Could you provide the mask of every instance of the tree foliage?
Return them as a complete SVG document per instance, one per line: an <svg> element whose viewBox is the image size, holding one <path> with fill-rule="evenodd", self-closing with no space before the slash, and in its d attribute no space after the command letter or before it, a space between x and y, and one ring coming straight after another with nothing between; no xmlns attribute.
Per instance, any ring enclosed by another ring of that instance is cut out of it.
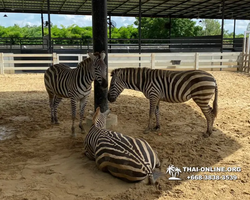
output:
<svg viewBox="0 0 250 200"><path fill-rule="evenodd" d="M213 20L207 19L203 20L201 26L196 24L195 22L189 19L171 19L171 38L180 37L188 37L210 35L221 35L220 24L218 20ZM141 25L141 32L142 38L147 39L165 39L170 37L170 23L169 18L142 18ZM73 38L87 39L92 38L92 27L89 26L85 27L80 27L74 24L67 27L63 25L58 26L53 24L51 27L52 38ZM13 38L23 38L42 37L42 26L32 26L28 25L21 27L15 24L14 26L4 27L0 25L0 38L10 37ZM139 22L137 17L134 23L138 27L132 26L134 25L123 26L119 28L115 27L111 28L111 38L120 39L138 39L138 28ZM233 37L233 34L225 30L224 35L226 37ZM48 28L44 27L44 32L46 36L48 33ZM110 42L119 42L114 39ZM242 34L235 37L242 37ZM13 39L13 41L19 41L14 39ZM123 43L124 41L118 41Z"/></svg>
<svg viewBox="0 0 250 200"><path fill-rule="evenodd" d="M171 19L171 25L170 23L170 19L168 18L142 18L141 21L141 32L142 38L161 39L165 39L170 38L170 27L171 29L171 37L187 37L198 36L202 29L202 27L198 26L197 26L195 22L189 19ZM136 18L135 25L139 26L139 18Z"/></svg>
<svg viewBox="0 0 250 200"><path fill-rule="evenodd" d="M212 19L204 19L203 21L202 19L201 25L202 23L203 30L201 31L201 35L206 36L217 35L221 35L221 25L218 20Z"/></svg>

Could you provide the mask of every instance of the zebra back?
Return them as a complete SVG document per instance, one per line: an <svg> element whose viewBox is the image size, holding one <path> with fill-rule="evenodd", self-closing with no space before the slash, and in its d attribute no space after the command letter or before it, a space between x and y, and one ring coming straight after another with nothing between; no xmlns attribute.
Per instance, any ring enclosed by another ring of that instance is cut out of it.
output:
<svg viewBox="0 0 250 200"><path fill-rule="evenodd" d="M110 131L100 128L104 122L101 121L105 120L105 114L104 116L98 108L93 118L94 123L88 133L85 139L84 143L85 155L89 158L95 160L97 165L99 169L103 171L110 172L113 176L129 181L140 181L149 176L150 183L153 183L153 171L155 168L160 166L160 162L156 153L148 143L148 142L142 139L135 138L125 135L116 132Z"/></svg>
<svg viewBox="0 0 250 200"><path fill-rule="evenodd" d="M212 75L204 71L199 70L179 71L173 71L156 69L142 68L119 68L112 71L111 74L112 77L108 95L110 102L113 102L125 88L140 91L148 98L152 95L160 99L168 102L177 103L184 102L196 96L199 96L201 91L206 91L205 93L210 95L215 93L214 92L217 85L215 80Z"/></svg>

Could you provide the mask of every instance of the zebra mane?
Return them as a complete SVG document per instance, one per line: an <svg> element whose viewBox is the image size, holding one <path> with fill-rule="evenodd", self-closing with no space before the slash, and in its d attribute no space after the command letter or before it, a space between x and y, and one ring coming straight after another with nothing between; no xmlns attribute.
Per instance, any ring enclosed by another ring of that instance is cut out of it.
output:
<svg viewBox="0 0 250 200"><path fill-rule="evenodd" d="M99 60L101 58L101 54L98 52L93 53L93 55L97 57L98 57Z"/></svg>
<svg viewBox="0 0 250 200"><path fill-rule="evenodd" d="M145 69L148 70L152 70L152 69L147 67L139 68L134 68L130 67L128 68L118 68L111 71L111 76L112 76L120 71L135 70L139 70L137 71Z"/></svg>
<svg viewBox="0 0 250 200"><path fill-rule="evenodd" d="M116 74L118 70L119 72L121 69L122 68L118 68L111 71L111 76L115 76L113 75Z"/></svg>
<svg viewBox="0 0 250 200"><path fill-rule="evenodd" d="M82 61L79 63L78 62L77 68L83 67L87 67L90 62L92 62L91 58L87 57L89 58L86 58Z"/></svg>

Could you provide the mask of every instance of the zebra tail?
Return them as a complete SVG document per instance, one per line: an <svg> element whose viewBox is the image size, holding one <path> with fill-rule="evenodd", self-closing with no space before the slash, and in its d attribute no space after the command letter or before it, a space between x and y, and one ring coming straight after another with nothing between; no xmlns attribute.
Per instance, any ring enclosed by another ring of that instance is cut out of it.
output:
<svg viewBox="0 0 250 200"><path fill-rule="evenodd" d="M218 103L217 105L218 97L218 90L217 85L216 83L215 91L215 95L213 103L213 108L212 112L215 118L216 116L217 118L218 108Z"/></svg>

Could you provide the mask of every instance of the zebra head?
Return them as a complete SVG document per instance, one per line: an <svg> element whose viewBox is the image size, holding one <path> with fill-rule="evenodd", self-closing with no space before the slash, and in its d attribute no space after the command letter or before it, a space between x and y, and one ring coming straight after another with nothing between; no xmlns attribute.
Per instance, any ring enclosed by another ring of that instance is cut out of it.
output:
<svg viewBox="0 0 250 200"><path fill-rule="evenodd" d="M106 127L106 119L110 111L109 109L103 113L101 113L100 108L101 107L97 107L96 112L94 114L93 118L93 122L94 126L98 127L96 128L105 129Z"/></svg>
<svg viewBox="0 0 250 200"><path fill-rule="evenodd" d="M111 80L110 87L108 93L108 99L111 103L114 102L121 92L124 90L125 86L123 83L123 82L120 76L121 74L121 69L116 69L112 71L111 74L112 79Z"/></svg>
<svg viewBox="0 0 250 200"><path fill-rule="evenodd" d="M107 72L107 67L104 61L106 55L104 51L103 51L100 53L97 52L93 54L92 53L88 53L88 54L90 58L93 62L94 69L95 79L103 88L107 88L108 84L107 77L106 78Z"/></svg>

